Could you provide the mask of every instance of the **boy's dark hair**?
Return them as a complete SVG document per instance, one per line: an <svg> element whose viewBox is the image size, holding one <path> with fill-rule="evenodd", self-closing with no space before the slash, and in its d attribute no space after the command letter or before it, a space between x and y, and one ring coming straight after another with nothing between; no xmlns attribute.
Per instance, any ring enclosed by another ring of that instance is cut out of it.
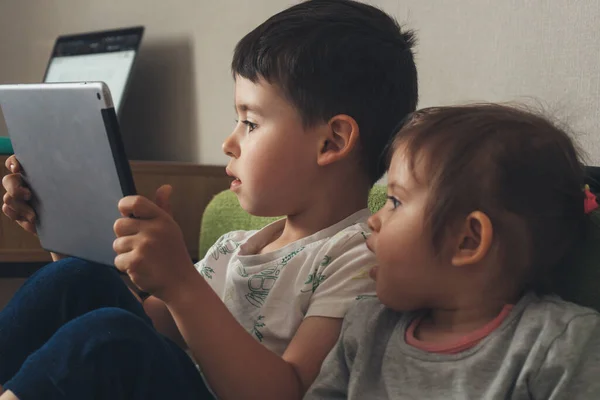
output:
<svg viewBox="0 0 600 400"><path fill-rule="evenodd" d="M584 168L574 143L565 132L547 119L523 109L494 104L481 104L464 106L432 108L416 111L396 136L391 151L403 143L413 174L416 160L424 156L425 179L430 191L426 213L434 247L439 250L448 228L459 219L476 210L486 213L494 226L494 235L506 256L505 261L510 268L521 268L512 271L517 279L522 276L524 288L534 290L541 294L551 291L551 282L556 269L585 233L584 192Z"/></svg>
<svg viewBox="0 0 600 400"><path fill-rule="evenodd" d="M385 163L382 155L397 123L416 108L418 97L416 68L413 57L414 34L409 31L402 32L397 22L383 11L369 5L349 0L309 0L291 7L273 16L248 34L237 44L232 63L232 72L256 83L261 77L271 84L277 85L298 110L306 126L325 121L338 114L348 114L356 120L360 129L360 139L365 169L373 183L385 173Z"/></svg>

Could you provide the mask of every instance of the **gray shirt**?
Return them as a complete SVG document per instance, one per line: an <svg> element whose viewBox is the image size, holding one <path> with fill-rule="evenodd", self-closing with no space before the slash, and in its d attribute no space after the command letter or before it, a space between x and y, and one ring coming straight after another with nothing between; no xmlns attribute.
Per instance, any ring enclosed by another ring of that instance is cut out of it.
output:
<svg viewBox="0 0 600 400"><path fill-rule="evenodd" d="M600 315L596 311L567 302L553 296L540 297L529 293L519 301L499 327L475 346L461 353L449 355L429 353L408 345L405 340L406 329L417 313L397 313L386 308L373 298L360 301L350 310L345 318L340 338L322 366L321 372L304 399L536 399L600 399Z"/></svg>

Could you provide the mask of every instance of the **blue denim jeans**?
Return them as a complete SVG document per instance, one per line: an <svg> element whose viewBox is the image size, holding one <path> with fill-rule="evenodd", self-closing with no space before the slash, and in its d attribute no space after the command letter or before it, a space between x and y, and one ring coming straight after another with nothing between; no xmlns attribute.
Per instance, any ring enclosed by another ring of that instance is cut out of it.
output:
<svg viewBox="0 0 600 400"><path fill-rule="evenodd" d="M114 399L141 400L170 398L177 399L199 399L212 398L193 362L180 347L156 331L142 306L130 292L114 268L71 258L47 265L26 281L0 315L0 384L22 400L39 399Z"/></svg>

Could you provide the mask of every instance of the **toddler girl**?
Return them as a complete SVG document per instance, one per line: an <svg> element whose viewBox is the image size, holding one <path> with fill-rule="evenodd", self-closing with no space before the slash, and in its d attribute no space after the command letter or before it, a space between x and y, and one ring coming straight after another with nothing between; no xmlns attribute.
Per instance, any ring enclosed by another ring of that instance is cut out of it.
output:
<svg viewBox="0 0 600 400"><path fill-rule="evenodd" d="M426 109L415 113L398 133L392 145L388 179L388 204L368 221L372 232L367 244L375 254L379 265L371 270L378 297L360 301L346 316L340 339L324 363L318 378L305 399L450 399L600 399L600 316L596 311L570 303L552 295L551 285L576 243L582 239L585 221L582 165L570 137L546 119L520 109L491 104Z"/></svg>

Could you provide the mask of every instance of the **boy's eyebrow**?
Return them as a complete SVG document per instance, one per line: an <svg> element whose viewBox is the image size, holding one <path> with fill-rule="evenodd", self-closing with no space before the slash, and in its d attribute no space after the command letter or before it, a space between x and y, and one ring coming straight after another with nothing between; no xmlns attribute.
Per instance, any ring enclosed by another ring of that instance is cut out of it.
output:
<svg viewBox="0 0 600 400"><path fill-rule="evenodd" d="M250 111L258 114L262 114L261 109L258 107L254 105L250 105L243 103L239 104L234 104L234 110L237 112L246 112Z"/></svg>

